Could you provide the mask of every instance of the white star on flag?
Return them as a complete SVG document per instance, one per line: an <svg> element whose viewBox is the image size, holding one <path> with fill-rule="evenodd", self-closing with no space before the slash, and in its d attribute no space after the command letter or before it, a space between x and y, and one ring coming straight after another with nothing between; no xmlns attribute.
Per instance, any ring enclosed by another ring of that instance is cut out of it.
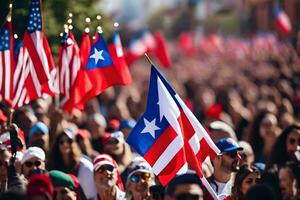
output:
<svg viewBox="0 0 300 200"><path fill-rule="evenodd" d="M145 127L142 131L141 133L149 133L155 140L155 132L156 130L160 130L161 129L157 126L156 125L156 118L154 118L150 123L145 117L144 120Z"/></svg>
<svg viewBox="0 0 300 200"><path fill-rule="evenodd" d="M90 58L94 58L95 59L95 63L97 64L99 60L105 60L103 56L102 57L103 50L98 51L95 47L94 54L90 56Z"/></svg>

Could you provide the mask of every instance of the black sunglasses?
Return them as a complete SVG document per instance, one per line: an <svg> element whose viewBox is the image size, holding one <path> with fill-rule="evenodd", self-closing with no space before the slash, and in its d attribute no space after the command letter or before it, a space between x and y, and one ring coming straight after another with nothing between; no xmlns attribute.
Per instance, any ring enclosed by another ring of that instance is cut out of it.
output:
<svg viewBox="0 0 300 200"><path fill-rule="evenodd" d="M115 167L111 165L104 165L100 167L96 170L97 173L112 172L115 170Z"/></svg>
<svg viewBox="0 0 300 200"><path fill-rule="evenodd" d="M30 162L32 161L27 161L24 163L26 167L31 168L34 164L34 166L38 167L42 164L41 161L37 160L38 161Z"/></svg>
<svg viewBox="0 0 300 200"><path fill-rule="evenodd" d="M176 200L198 200L202 199L202 196L196 195L195 194L183 193L184 194L180 194L175 197Z"/></svg>
<svg viewBox="0 0 300 200"><path fill-rule="evenodd" d="M143 173L139 174L134 174L130 176L130 181L136 183L140 181L142 179L146 181L147 181L149 180L151 176L150 173Z"/></svg>

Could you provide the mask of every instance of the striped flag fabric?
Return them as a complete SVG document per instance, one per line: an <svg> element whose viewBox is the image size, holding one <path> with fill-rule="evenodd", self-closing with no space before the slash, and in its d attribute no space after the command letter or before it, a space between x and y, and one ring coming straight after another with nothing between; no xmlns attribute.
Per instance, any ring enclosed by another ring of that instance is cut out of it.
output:
<svg viewBox="0 0 300 200"><path fill-rule="evenodd" d="M153 171L158 177L162 185L166 185L175 175L186 173L189 167L196 171L203 184L214 198L217 199L217 196L203 175L201 167L204 160L207 156L215 157L220 152L211 139L208 134L189 109L184 103L172 87L156 68L152 64L148 95L147 105L145 113L141 116L136 125L128 136L127 141L151 166Z"/></svg>
<svg viewBox="0 0 300 200"><path fill-rule="evenodd" d="M287 35L291 33L292 29L291 21L290 20L288 16L284 10L279 6L277 6L274 10L275 23L278 28L282 33L287 34Z"/></svg>
<svg viewBox="0 0 300 200"><path fill-rule="evenodd" d="M35 99L41 96L42 93L46 93L52 96L54 96L55 89L54 84L54 79L56 75L56 70L52 56L50 47L48 43L47 39L43 31L42 19L41 4L41 0L31 0L27 28L24 35L24 48L28 53L28 58L26 57L24 59L30 59L29 64L30 70L29 75L26 80L26 86L31 100Z"/></svg>
<svg viewBox="0 0 300 200"><path fill-rule="evenodd" d="M12 25L10 15L7 19L6 23L4 25L0 30L0 95L2 96L2 100L3 100L10 105L12 104L13 94L13 81L14 63L13 44L12 29Z"/></svg>
<svg viewBox="0 0 300 200"><path fill-rule="evenodd" d="M60 100L61 106L66 112L71 113L77 106L81 101L84 95L90 90L92 86L88 79L84 79L87 75L85 77L84 70L81 66L82 62L78 45L71 31L64 33L59 53L59 63L58 61L59 69L59 80L60 96Z"/></svg>

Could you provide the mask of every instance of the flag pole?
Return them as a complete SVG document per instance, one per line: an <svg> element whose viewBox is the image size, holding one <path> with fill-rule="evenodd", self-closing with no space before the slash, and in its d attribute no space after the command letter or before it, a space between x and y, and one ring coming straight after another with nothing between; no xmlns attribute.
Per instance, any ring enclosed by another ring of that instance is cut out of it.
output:
<svg viewBox="0 0 300 200"><path fill-rule="evenodd" d="M148 62L152 65L154 65L152 61L147 54L146 52L145 54L144 54Z"/></svg>

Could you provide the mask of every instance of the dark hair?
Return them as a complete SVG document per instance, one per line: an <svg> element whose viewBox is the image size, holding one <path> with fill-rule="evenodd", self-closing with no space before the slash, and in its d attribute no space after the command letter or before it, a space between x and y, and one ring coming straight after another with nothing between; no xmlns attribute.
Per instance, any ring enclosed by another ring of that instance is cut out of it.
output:
<svg viewBox="0 0 300 200"><path fill-rule="evenodd" d="M300 125L298 124L292 124L285 129L277 139L275 143L271 152L270 159L267 168L271 168L275 165L279 168L285 164L288 161L292 159L288 153L287 150L286 145L286 141L290 133L296 130L300 130Z"/></svg>
<svg viewBox="0 0 300 200"><path fill-rule="evenodd" d="M292 171L293 176L296 181L297 194L296 192L296 194L299 199L300 195L300 164L299 162L295 162L291 161L293 162L287 162L283 167L282 165L281 170L282 168L286 168L290 169L291 173Z"/></svg>
<svg viewBox="0 0 300 200"><path fill-rule="evenodd" d="M241 186L243 181L249 174L254 173L260 174L260 172L255 166L251 166L247 164L246 165L242 165L237 173L235 177L234 184L232 188L232 195L233 199L237 199L238 200L243 198L244 196L241 191Z"/></svg>
<svg viewBox="0 0 300 200"><path fill-rule="evenodd" d="M59 148L60 144L59 143L62 137L64 136L68 137L66 133L63 131L58 134L55 139L52 145L50 152L49 159L47 165L47 169L50 170L58 170L62 171L66 173L71 173L77 175L78 169L80 162L81 154L80 150L78 146L74 140L71 144L71 151L70 155L71 161L67 166L64 162L62 155Z"/></svg>

